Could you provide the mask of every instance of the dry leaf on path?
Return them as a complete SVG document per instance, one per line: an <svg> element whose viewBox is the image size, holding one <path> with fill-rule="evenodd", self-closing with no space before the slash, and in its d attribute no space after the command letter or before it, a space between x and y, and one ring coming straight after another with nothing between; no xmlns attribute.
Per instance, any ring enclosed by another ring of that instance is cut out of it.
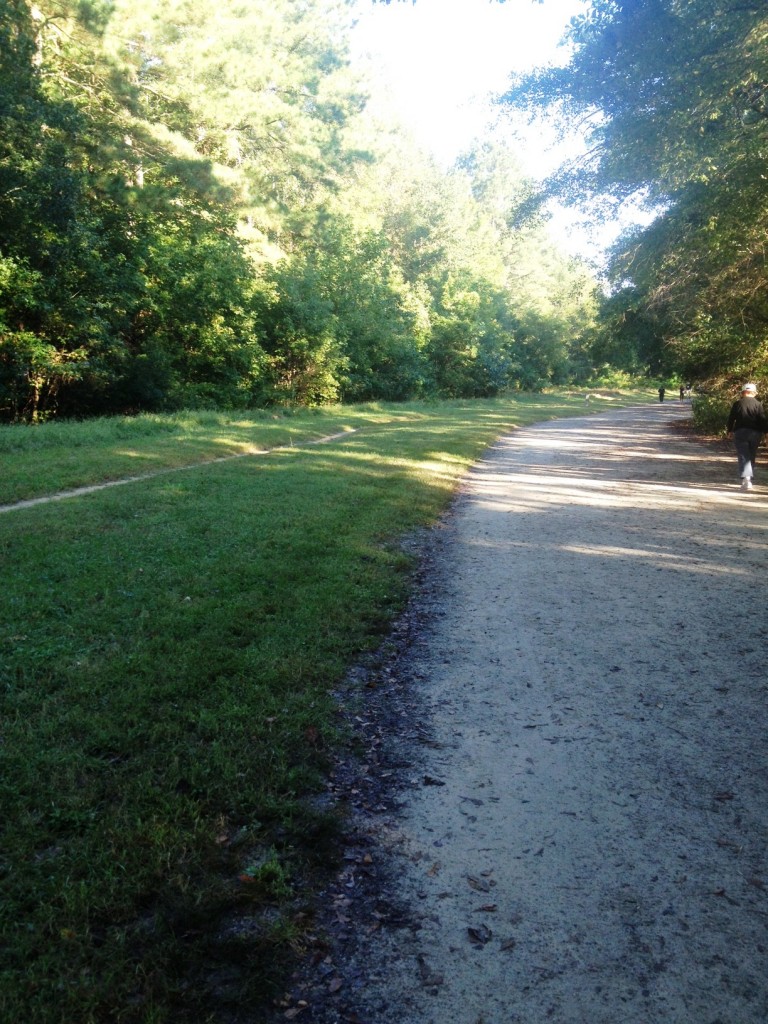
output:
<svg viewBox="0 0 768 1024"><path fill-rule="evenodd" d="M425 775L423 778L423 784L426 786L436 786L440 787L445 785L445 782L429 775Z"/></svg>
<svg viewBox="0 0 768 1024"><path fill-rule="evenodd" d="M467 928L467 931L470 939L474 944L485 945L492 937L492 931L485 925L481 925L477 926L471 926Z"/></svg>
<svg viewBox="0 0 768 1024"><path fill-rule="evenodd" d="M284 1017L289 1020L295 1019L300 1014L309 1008L309 1004L302 1002L284 1012Z"/></svg>
<svg viewBox="0 0 768 1024"><path fill-rule="evenodd" d="M425 987L434 987L444 984L444 975L432 970L423 956L418 957L419 972L421 984Z"/></svg>

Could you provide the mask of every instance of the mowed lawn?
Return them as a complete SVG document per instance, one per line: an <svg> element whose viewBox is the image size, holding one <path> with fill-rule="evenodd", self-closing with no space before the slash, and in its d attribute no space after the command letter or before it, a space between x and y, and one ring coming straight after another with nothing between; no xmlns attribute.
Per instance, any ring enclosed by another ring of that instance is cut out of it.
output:
<svg viewBox="0 0 768 1024"><path fill-rule="evenodd" d="M483 401L342 408L298 415L228 416L210 413L0 429L0 505L125 476L198 464L78 497L0 512L0 560L3 586L0 625L0 1021L49 1024L230 1021L239 1007L268 1008L301 944L302 912L311 907L313 885L333 863L335 816L306 798L322 789L327 758L338 739L333 690L360 653L378 646L408 595L412 561L398 542L413 529L430 525L447 505L462 474L494 438L518 425L587 411L582 394L549 394ZM611 397L610 405L649 400L649 393ZM337 432L345 436L323 444L309 443ZM608 398L591 402L589 412L609 406ZM253 452L229 461L205 461L242 452Z"/></svg>

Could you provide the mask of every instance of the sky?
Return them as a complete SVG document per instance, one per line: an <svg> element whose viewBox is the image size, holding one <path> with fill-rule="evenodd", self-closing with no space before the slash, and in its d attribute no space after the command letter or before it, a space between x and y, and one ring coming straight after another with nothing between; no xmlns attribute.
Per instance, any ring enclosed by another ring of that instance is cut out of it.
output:
<svg viewBox="0 0 768 1024"><path fill-rule="evenodd" d="M369 54L378 75L385 83L393 106L414 135L446 166L471 145L489 119L499 116L491 97L504 91L512 71L522 71L563 58L557 48L571 17L585 8L585 0L545 0L541 5L531 0L506 0L505 4L488 0L422 0L386 3L358 0L359 20L353 40L357 55ZM538 145L521 154L533 173L552 163L544 158Z"/></svg>
<svg viewBox="0 0 768 1024"><path fill-rule="evenodd" d="M502 4L491 0L394 0L389 4L358 0L359 20L352 39L354 56L369 60L377 77L383 81L389 100L400 121L410 129L417 140L447 168L482 135L488 123L495 123L494 132L512 134L513 126L492 99L506 90L510 74L567 60L567 49L560 45L571 18L586 9L589 0L507 0ZM621 228L632 222L647 222L648 218L626 209L612 224L589 228L586 218L573 210L555 208L551 224L552 233L566 250L601 265L605 248L612 243ZM525 137L524 143L512 142L523 169L536 178L551 172L578 143L557 147L554 133L539 125Z"/></svg>

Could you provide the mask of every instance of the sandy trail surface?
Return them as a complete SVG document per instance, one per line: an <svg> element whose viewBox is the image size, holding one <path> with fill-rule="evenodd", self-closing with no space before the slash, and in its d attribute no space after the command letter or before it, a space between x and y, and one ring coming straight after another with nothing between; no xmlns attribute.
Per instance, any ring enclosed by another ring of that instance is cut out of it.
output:
<svg viewBox="0 0 768 1024"><path fill-rule="evenodd" d="M384 737L404 771L399 805L393 813L369 816L365 862L375 866L383 904L404 907L404 917L381 914L357 922L333 970L340 1001L329 1019L382 1024L763 1024L768 1018L768 830L766 616L768 474L750 495L740 493L731 448L700 443L673 426L691 410L674 402L537 425L500 440L474 468L435 541L418 607L422 623L401 673L419 724L403 719L402 735ZM353 916L355 873L348 868L337 901Z"/></svg>

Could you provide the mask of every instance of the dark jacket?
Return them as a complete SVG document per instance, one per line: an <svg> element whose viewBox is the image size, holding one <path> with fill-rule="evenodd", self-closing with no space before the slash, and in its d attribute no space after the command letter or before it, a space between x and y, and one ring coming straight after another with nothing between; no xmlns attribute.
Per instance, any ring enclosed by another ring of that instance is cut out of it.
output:
<svg viewBox="0 0 768 1024"><path fill-rule="evenodd" d="M750 429L762 432L768 431L768 422L762 404L757 398L749 396L743 396L733 403L727 421L727 432L731 432L739 429Z"/></svg>

